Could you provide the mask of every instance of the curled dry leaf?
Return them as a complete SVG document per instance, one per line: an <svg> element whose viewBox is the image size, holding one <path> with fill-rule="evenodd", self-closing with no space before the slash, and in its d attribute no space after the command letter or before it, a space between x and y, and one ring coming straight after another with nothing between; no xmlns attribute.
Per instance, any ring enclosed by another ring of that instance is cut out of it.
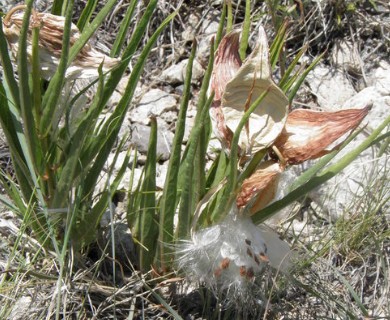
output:
<svg viewBox="0 0 390 320"><path fill-rule="evenodd" d="M39 27L39 49L41 76L47 80L51 78L57 69L60 60L65 22L65 18L47 13L41 13L33 10L30 18L30 22L28 34L27 54L31 59L32 53L32 28ZM84 78L94 77L98 75L98 68L102 63L103 72L106 72L113 68L119 63L119 59L114 59L99 52L92 47L90 43L87 43L80 52L76 58L68 68L65 75L67 79ZM11 9L3 19L3 29L12 53L15 59L17 58L19 37L21 31L25 5L20 5ZM72 46L80 37L80 33L76 25L72 24L70 35L70 45Z"/></svg>
<svg viewBox="0 0 390 320"><path fill-rule="evenodd" d="M266 206L275 198L278 187L280 175L284 169L280 164L273 161L266 161L260 165L258 169L248 178L244 180L239 193L236 199L237 208L247 207L251 208L249 214L253 214Z"/></svg>
<svg viewBox="0 0 390 320"><path fill-rule="evenodd" d="M215 107L222 109L223 117L219 116L216 120L211 109L212 118L215 123L214 128L219 131L218 137L225 137L230 135L220 131L225 127L231 132L235 131L246 110L250 107L253 102L266 92L267 94L254 111L240 136L239 147L246 153L254 152L269 147L274 141L283 129L287 117L288 107L288 99L272 80L271 69L269 61L269 50L265 30L260 26L258 44L251 54L242 65L238 53L239 36L237 32L230 33L224 37L217 52L211 86L215 93Z"/></svg>
<svg viewBox="0 0 390 320"><path fill-rule="evenodd" d="M366 107L362 109L351 109L334 112L323 112L301 109L294 110L288 116L286 124L281 134L275 142L275 146L279 151L286 162L290 164L298 164L310 159L314 159L322 156L337 148L340 144L330 149L325 149L345 134L356 128L367 114L371 107Z"/></svg>

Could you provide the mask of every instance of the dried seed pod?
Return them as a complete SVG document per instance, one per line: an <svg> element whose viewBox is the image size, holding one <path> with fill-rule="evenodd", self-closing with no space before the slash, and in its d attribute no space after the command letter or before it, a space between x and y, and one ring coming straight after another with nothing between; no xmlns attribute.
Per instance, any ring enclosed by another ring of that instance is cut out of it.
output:
<svg viewBox="0 0 390 320"><path fill-rule="evenodd" d="M216 101L220 101L225 90L227 84L235 75L239 69L242 64L239 54L239 31L233 31L226 35L221 41L216 52L215 57L214 66L212 76L210 82L210 88L215 92L214 99Z"/></svg>
<svg viewBox="0 0 390 320"><path fill-rule="evenodd" d="M41 13L33 10L30 19L27 41L27 53L30 60L32 56L32 29L38 27L39 29L39 51L41 74L42 77L48 80L53 76L58 66L62 50L62 45L65 23L65 18L47 13ZM120 60L112 58L101 53L94 49L90 43L87 43L79 53L75 59L68 68L65 75L67 79L84 78L94 77L98 76L98 67L102 64L103 72L107 72L116 66ZM13 56L17 59L19 38L21 30L23 18L26 5L19 5L9 11L3 20L3 27L4 33L9 45ZM70 32L70 47L80 38L80 33L76 25L72 24Z"/></svg>
<svg viewBox="0 0 390 320"><path fill-rule="evenodd" d="M235 131L244 114L254 101L266 93L264 98L251 115L244 129L240 134L239 143L240 150L245 153L251 153L269 147L279 135L283 128L287 117L288 107L288 99L272 79L271 69L269 60L268 43L264 29L260 26L259 31L258 43L251 54L242 65L238 54L239 38L236 31L227 34L223 39L216 53L214 68L210 88L215 91L214 105L211 110L214 130L225 146L229 148L230 141L222 141L231 138L231 132ZM217 107L223 112L215 112Z"/></svg>
<svg viewBox="0 0 390 320"><path fill-rule="evenodd" d="M236 203L239 208L241 208L249 205L250 209L250 213L254 213L260 210L270 203L275 198L278 186L280 175L283 171L283 167L278 163L271 161L266 161L248 178L244 180L239 193L236 199Z"/></svg>
<svg viewBox="0 0 390 320"><path fill-rule="evenodd" d="M322 156L330 152L339 146L339 145L327 150L329 146L345 134L355 129L369 112L370 107L366 107L362 109L351 109L334 112L321 112L303 109L298 109L291 112L288 116L286 124L281 134L275 142L275 145L286 162L290 164L298 164L310 159L314 159Z"/></svg>

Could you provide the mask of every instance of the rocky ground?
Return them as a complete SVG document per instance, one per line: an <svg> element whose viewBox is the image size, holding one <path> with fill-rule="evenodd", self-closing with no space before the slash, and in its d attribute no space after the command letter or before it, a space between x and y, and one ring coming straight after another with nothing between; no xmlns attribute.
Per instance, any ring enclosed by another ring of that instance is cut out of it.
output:
<svg viewBox="0 0 390 320"><path fill-rule="evenodd" d="M389 230L390 210L388 200L390 195L389 160L389 149L379 156L375 145L337 177L307 197L305 203L287 209L272 222L300 250L309 253L322 249L326 251L310 268L298 276L298 281L309 287L293 284L275 298L276 304L270 306L271 316L281 319L298 319L339 318L336 309L349 308L353 315L364 315L344 280L349 281L373 318L390 317L389 302L390 239L380 242L381 249L375 248L375 232ZM289 17L291 31L287 42L286 51L290 60L304 44L308 44L308 51L301 61L311 62L316 55L326 51L323 59L308 76L292 106L306 107L325 111L358 108L372 104L372 109L365 121L367 125L352 146L357 146L390 112L390 5L384 1L321 1L304 3L304 12L293 7L290 13L280 10L277 15ZM186 138L194 122L196 99L207 61L210 40L217 30L221 6L220 1L186 1L177 17L160 38L138 88L136 96L120 135L131 134L120 156L124 157L129 146L137 146L138 153L135 177L140 177L145 159L150 131L149 116L154 114L158 120L158 152L160 156L157 181L159 187L163 188L183 86L183 78L192 41L196 38L199 47L195 64L192 85L192 97L187 119ZM119 295L127 309L133 306L136 317L142 318L141 307L146 318L166 318L165 310L150 294L142 291L142 280L133 277L124 282L124 290ZM182 283L171 282L166 290L161 291L181 315L188 319L200 319L202 312L201 291L183 295ZM53 289L55 281L50 280L34 286L39 292L31 288L16 301L10 319L26 319L23 307L31 310L34 301L33 319L45 313L45 299ZM346 244L338 236L349 230L346 217L357 220L373 199L382 205L376 210L381 223L373 223L372 233L367 229L357 245ZM17 236L19 223L10 212L4 210L0 215L0 271L6 263L9 249ZM117 21L123 16L127 1L119 1L116 9L96 36L95 41L104 52L112 43ZM110 300L113 292L109 285L96 284L93 297L94 313L106 316L112 308ZM256 42L255 25L263 23L271 39L275 32L271 15L264 14L268 9L262 1L253 1L254 25L250 43ZM0 159L3 169L13 172L6 143L0 136ZM177 1L160 1L155 25L175 7ZM123 94L124 86L119 86L106 111L110 113ZM69 304L72 309L83 298L76 294L84 290L80 286L69 296L76 300ZM235 27L240 29L244 4L239 2ZM218 141L212 140L209 157L213 158L213 148L218 147ZM130 170L122 182L123 187L129 186ZM2 1L3 11L15 1ZM323 292L325 298L316 296L310 288ZM294 168L290 175L297 175L305 168ZM39 2L40 10L48 9L47 2ZM207 301L217 310L216 301ZM285 10L292 4L281 2ZM79 8L84 1L76 1ZM122 313L118 310L118 318L122 319ZM384 194L380 194L375 190L384 190ZM338 298L344 301L338 305Z"/></svg>

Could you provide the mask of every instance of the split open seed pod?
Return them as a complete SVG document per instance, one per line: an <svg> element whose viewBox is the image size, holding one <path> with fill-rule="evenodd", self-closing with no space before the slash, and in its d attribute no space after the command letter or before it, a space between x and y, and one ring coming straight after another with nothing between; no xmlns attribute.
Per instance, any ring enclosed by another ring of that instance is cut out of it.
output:
<svg viewBox="0 0 390 320"><path fill-rule="evenodd" d="M41 76L48 80L53 76L59 64L62 50L62 45L65 23L65 18L47 13L41 13L33 10L30 19L27 41L27 53L30 60L32 56L32 28L39 28L39 56L40 60ZM65 77L68 79L98 77L98 67L102 64L103 72L107 72L113 68L119 63L119 59L114 59L99 52L88 42L67 69ZM3 30L14 58L17 59L19 44L19 38L26 5L20 5L11 9L3 19ZM76 25L72 24L70 35L70 45L72 46L80 37L80 33Z"/></svg>
<svg viewBox="0 0 390 320"><path fill-rule="evenodd" d="M251 153L269 147L282 131L287 117L288 109L288 99L279 87L273 82L269 57L269 49L266 35L264 29L260 26L257 44L250 56L242 64L238 54L239 37L237 31L233 31L225 36L221 42L217 51L211 83L211 88L215 93L214 103L210 111L214 129L219 138L226 139L232 136L229 132L235 131L243 115L255 101L265 93L264 99L259 103L242 132L239 139L239 147L245 153ZM225 144L229 146L229 140Z"/></svg>
<svg viewBox="0 0 390 320"><path fill-rule="evenodd" d="M250 211L244 210L243 212L250 215L255 213L268 205L275 197L278 189L279 179L281 174L284 170L282 165L273 161L266 161L260 165L258 169L248 178L244 180L239 193L236 199L237 208L244 208L248 207Z"/></svg>
<svg viewBox="0 0 390 320"><path fill-rule="evenodd" d="M357 127L368 113L371 108L366 107L362 109L351 109L334 112L321 112L303 109L298 109L291 112L288 116L286 124L281 134L277 139L274 144L286 162L290 164L298 164L310 159L314 159L322 156L330 152L338 147L340 143L330 148L329 147L339 139Z"/></svg>

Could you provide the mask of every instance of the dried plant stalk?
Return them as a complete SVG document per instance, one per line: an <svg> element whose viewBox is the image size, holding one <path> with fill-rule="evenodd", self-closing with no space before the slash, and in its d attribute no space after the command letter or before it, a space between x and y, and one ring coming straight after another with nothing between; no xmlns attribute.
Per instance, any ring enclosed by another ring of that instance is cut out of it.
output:
<svg viewBox="0 0 390 320"><path fill-rule="evenodd" d="M42 13L32 10L28 33L27 54L31 60L32 54L32 28L39 28L39 51L41 72L41 76L48 80L53 76L58 66L61 54L65 22L65 18L47 13ZM86 78L98 76L98 68L102 63L103 72L107 72L113 68L119 63L118 59L112 58L104 54L99 52L88 42L82 49L67 70L65 76L67 79ZM13 57L17 59L20 32L21 32L23 18L26 5L20 5L11 9L7 14L3 20L3 29L12 53ZM79 39L81 34L76 25L72 24L70 35L70 45L72 46Z"/></svg>

